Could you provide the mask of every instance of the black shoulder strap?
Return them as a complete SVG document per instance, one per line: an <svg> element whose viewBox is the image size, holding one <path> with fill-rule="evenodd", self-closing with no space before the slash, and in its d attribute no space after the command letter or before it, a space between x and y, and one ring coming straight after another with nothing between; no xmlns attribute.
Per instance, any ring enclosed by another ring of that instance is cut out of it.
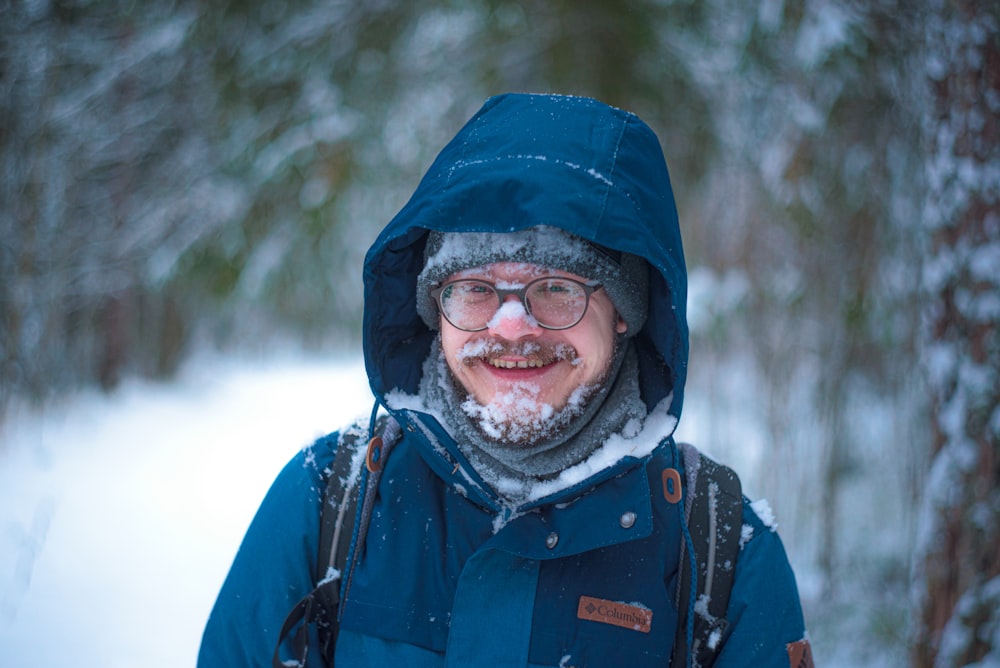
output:
<svg viewBox="0 0 1000 668"><path fill-rule="evenodd" d="M679 619L672 662L673 667L689 666L687 659L690 655L692 668L710 668L721 648L728 624L726 616L740 546L743 498L740 480L733 470L701 454L692 445L680 444L688 483L684 510L694 550L697 572L692 575L686 541L682 541L678 595ZM696 598L693 639L689 653L687 645L688 612L692 583L695 587Z"/></svg>
<svg viewBox="0 0 1000 668"><path fill-rule="evenodd" d="M337 633L336 620L339 608L341 583L350 546L350 536L354 529L359 503L361 468L363 464L367 444L360 429L348 429L341 435L327 482L321 513L319 547L314 578L317 585L313 593L321 610L315 619L322 653L325 657L334 647ZM375 433L380 433L385 427L387 416L382 416L376 424Z"/></svg>
<svg viewBox="0 0 1000 668"><path fill-rule="evenodd" d="M280 632L272 659L273 668L305 668L308 654L308 626L316 624L322 656L332 657L336 639L341 584L349 554L359 504L361 471L371 444L364 439L365 431L357 425L344 430L339 436L333 462L329 471L321 512L319 547L314 576L315 588L300 601L287 616ZM298 625L292 642L295 659L283 661L280 657L280 647ZM388 434L389 416L383 415L377 419L374 434ZM393 439L398 438L394 431Z"/></svg>
<svg viewBox="0 0 1000 668"><path fill-rule="evenodd" d="M314 577L318 584L329 578L342 575L350 544L350 540L341 540L344 527L353 532L357 511L360 487L361 467L364 463L363 434L358 430L350 428L341 435L327 481L321 515L319 548ZM376 424L375 433L381 433L385 429L386 416L382 416Z"/></svg>

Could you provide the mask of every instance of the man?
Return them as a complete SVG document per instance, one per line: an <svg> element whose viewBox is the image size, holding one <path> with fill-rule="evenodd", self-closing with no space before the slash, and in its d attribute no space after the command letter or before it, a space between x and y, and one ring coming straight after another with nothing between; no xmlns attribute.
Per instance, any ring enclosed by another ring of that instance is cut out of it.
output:
<svg viewBox="0 0 1000 668"><path fill-rule="evenodd" d="M356 538L353 565L343 584L335 659L338 666L675 666L693 664L694 636L681 620L706 619L714 624L710 644L718 667L811 665L795 581L779 539L744 502L738 559L719 567L733 578L724 620L708 613L711 596L683 595L682 562L693 555L684 507L693 497L689 470L672 436L682 409L687 362L686 273L677 216L665 163L655 134L636 116L589 99L557 96L509 95L490 99L438 156L412 197L375 242L365 261L364 352L370 383L377 401L401 427L401 436L384 462L363 540ZM314 587L323 490L338 438L334 434L300 453L278 477L247 534L206 627L199 666L267 666L287 611ZM312 637L309 665L324 665Z"/></svg>

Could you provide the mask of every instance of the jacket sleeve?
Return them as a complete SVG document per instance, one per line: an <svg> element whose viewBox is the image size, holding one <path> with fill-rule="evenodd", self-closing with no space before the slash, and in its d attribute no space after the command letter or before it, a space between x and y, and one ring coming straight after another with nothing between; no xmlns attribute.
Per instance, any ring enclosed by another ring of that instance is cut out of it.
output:
<svg viewBox="0 0 1000 668"><path fill-rule="evenodd" d="M322 471L331 461L335 439L332 435L301 451L285 466L272 485L249 527L219 594L204 631L197 664L199 668L269 668L280 630L286 616L300 599L312 590L314 566L318 547L319 519L324 488Z"/></svg>
<svg viewBox="0 0 1000 668"><path fill-rule="evenodd" d="M743 548L737 561L736 573L728 609L729 634L716 663L716 668L787 668L791 665L788 645L806 640L806 631L795 578L782 543L775 529L763 523L748 502L744 502Z"/></svg>

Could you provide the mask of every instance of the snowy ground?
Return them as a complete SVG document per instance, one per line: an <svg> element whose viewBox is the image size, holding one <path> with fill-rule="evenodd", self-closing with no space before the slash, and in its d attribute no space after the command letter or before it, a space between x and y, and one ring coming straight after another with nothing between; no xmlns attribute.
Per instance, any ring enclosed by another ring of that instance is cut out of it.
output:
<svg viewBox="0 0 1000 668"><path fill-rule="evenodd" d="M195 362L171 384L128 383L112 396L88 392L38 414L14 412L0 428L0 646L5 648L4 665L78 665L114 668L194 666L202 626L247 524L277 471L298 448L357 415L367 415L372 402L360 359L288 359L259 364L229 360ZM853 665L831 656L817 656L817 663L828 667ZM690 423L698 428L697 409L689 399Z"/></svg>
<svg viewBox="0 0 1000 668"><path fill-rule="evenodd" d="M368 414L371 400L360 359L317 361L293 360L257 368L244 364L214 362L193 366L171 385L129 383L112 397L88 393L40 416L13 415L0 433L0 646L5 647L4 665L138 667L193 666L203 624L245 528L276 473L298 448L357 414Z"/></svg>

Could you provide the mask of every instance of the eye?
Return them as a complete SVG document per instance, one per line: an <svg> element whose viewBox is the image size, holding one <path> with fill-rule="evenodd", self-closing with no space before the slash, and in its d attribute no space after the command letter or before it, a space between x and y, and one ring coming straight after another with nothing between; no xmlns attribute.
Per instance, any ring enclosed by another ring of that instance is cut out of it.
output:
<svg viewBox="0 0 1000 668"><path fill-rule="evenodd" d="M531 293L533 297L550 301L554 299L563 300L573 298L578 294L579 288L575 284L562 280L554 279L556 280L546 280L540 281L532 286Z"/></svg>
<svg viewBox="0 0 1000 668"><path fill-rule="evenodd" d="M479 303L493 299L495 295L493 288L489 285L484 283L473 281L466 282L457 282L450 285L449 287L454 290L454 294L448 296L470 304L475 303Z"/></svg>
<svg viewBox="0 0 1000 668"><path fill-rule="evenodd" d="M539 296L545 296L562 293L566 289L564 285L556 281L547 280L543 280L536 283L531 286L531 292Z"/></svg>

